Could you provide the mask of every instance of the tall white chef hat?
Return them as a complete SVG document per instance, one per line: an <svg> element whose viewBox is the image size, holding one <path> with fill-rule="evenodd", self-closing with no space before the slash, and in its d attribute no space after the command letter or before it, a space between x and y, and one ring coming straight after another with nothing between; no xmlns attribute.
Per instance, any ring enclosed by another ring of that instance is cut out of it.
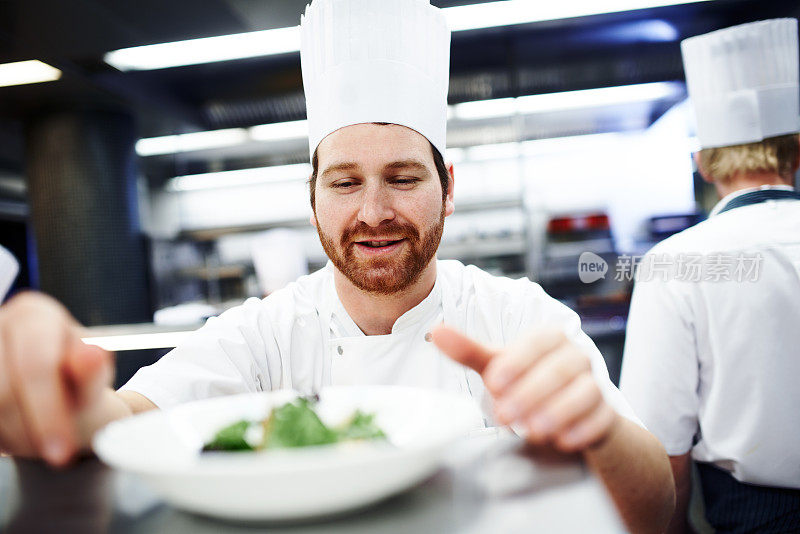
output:
<svg viewBox="0 0 800 534"><path fill-rule="evenodd" d="M798 28L796 19L785 18L768 20L745 24L686 39L681 44L688 91L696 116L698 138L703 149L757 142L770 137L798 132L800 128L800 95L798 91Z"/></svg>
<svg viewBox="0 0 800 534"><path fill-rule="evenodd" d="M423 135L444 155L445 148L450 36L443 13L427 0L313 0L301 18L301 60L309 129L309 149L312 154L322 139L336 130L349 125L374 122L393 123L411 128Z"/></svg>

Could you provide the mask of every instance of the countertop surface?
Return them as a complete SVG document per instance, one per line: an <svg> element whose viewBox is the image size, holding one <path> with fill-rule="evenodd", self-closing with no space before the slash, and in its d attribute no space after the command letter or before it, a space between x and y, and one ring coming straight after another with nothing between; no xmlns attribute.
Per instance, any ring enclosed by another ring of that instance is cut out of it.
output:
<svg viewBox="0 0 800 534"><path fill-rule="evenodd" d="M0 457L0 531L10 534L36 532L70 532L93 533L108 532L177 533L264 532L302 534L322 532L329 533L434 533L591 532L595 534L624 531L602 486L578 460L526 448L518 438L506 436L483 436L464 439L451 448L438 472L414 488L371 507L342 515L306 523L276 524L231 523L183 512L162 501L146 484L134 475L113 470L94 458L83 459L65 470L55 471L39 462Z"/></svg>

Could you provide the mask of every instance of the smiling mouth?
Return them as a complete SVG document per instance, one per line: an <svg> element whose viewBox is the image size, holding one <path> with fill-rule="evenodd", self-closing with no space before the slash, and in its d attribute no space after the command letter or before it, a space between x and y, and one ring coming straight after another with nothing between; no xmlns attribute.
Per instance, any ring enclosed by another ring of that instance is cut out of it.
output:
<svg viewBox="0 0 800 534"><path fill-rule="evenodd" d="M400 239L398 240L391 240L377 241L373 240L363 241L357 241L356 243L363 246L371 248L382 248L391 246L398 243L404 239Z"/></svg>

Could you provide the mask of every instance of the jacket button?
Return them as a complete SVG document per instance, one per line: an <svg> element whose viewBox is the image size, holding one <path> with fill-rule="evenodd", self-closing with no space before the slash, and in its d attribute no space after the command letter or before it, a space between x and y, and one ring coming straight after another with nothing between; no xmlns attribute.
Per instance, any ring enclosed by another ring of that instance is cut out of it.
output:
<svg viewBox="0 0 800 534"><path fill-rule="evenodd" d="M337 349L338 354L341 355L343 354L343 350L342 346L338 346Z"/></svg>
<svg viewBox="0 0 800 534"><path fill-rule="evenodd" d="M432 340L432 334L429 332L427 332L424 337L424 340L427 342L431 342Z"/></svg>

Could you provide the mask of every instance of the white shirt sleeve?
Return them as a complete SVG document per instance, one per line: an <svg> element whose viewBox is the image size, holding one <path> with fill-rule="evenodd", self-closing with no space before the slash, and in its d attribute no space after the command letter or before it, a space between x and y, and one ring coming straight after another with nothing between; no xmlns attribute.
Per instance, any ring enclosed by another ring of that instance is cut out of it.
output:
<svg viewBox="0 0 800 534"><path fill-rule="evenodd" d="M645 275L635 285L629 314L621 377L621 391L650 431L661 441L670 456L682 455L691 449L697 429L699 373L693 314L685 293L678 284L686 283L674 280L665 281L657 277L648 280Z"/></svg>
<svg viewBox="0 0 800 534"><path fill-rule="evenodd" d="M267 362L267 343L272 337L262 301L252 298L241 305L225 312L218 317L210 318L203 327L190 335L185 341L154 364L140 369L120 390L134 391L145 396L160 408L166 408L182 403L211 397L272 389L270 375L276 373L280 378L280 369L267 369ZM272 362L280 365L280 358L272 358Z"/></svg>
<svg viewBox="0 0 800 534"><path fill-rule="evenodd" d="M590 359L592 367L592 373L607 403L621 415L641 426L645 426L617 387L611 382L605 361L599 350L589 336L582 331L579 315L562 303L546 294L538 284L532 284L532 290L527 293L525 308L521 316L521 320L514 338L533 328L544 326L555 326L563 329L569 339L583 349Z"/></svg>

